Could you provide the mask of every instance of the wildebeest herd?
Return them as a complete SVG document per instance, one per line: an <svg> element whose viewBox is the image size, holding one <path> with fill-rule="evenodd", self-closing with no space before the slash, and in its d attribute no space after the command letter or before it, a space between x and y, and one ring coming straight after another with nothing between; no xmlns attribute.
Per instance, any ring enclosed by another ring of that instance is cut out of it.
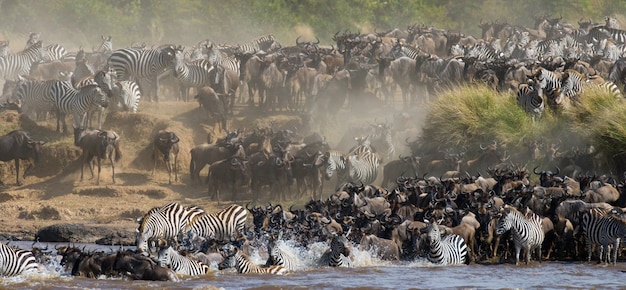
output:
<svg viewBox="0 0 626 290"><path fill-rule="evenodd" d="M404 115L394 116L393 124L376 120L353 130L333 149L322 135L338 118L341 108L349 109L360 103L393 104L395 88L399 87L405 107L435 97L438 92L462 85L481 83L500 91L513 90L521 107L539 119L545 107L558 111L563 104L573 103L592 85L621 98L626 80L626 33L615 19L607 16L604 24L580 21L577 26L546 16L536 17L533 29L500 22L479 23L484 35L480 38L422 25L371 34L339 32L332 37L337 46L323 47L316 41L297 41L295 46L283 46L270 34L240 45L223 45L204 40L187 50L179 45L112 49L111 37L102 37L103 44L93 52L68 53L59 45L42 46L38 33L31 35L27 49L14 55L8 51L8 41L0 42L0 72L5 80L3 108L18 108L30 117L44 118L48 112L56 112L59 132L65 113L74 114L74 144L83 148L83 158L93 172L92 159L106 159L120 158L118 134L101 129L100 116L97 129L87 129L92 113L101 113L105 108L137 112L140 94L158 102L157 93L169 88L180 99L187 102L190 88L196 88L198 101L225 134L191 149L190 175L193 183L208 185L209 195L217 200L288 200L310 195L310 200L302 209L285 208L281 205L230 206L212 215L197 207L172 203L152 209L140 219L137 235L137 251L121 251L115 254L87 253L72 247L57 249L72 274L92 277L124 275L134 279L177 280L175 273L190 275L206 274L211 261L219 261L221 267L235 267L241 273L282 273L295 270L298 260L276 246L279 240L290 240L305 248L316 241L328 243L328 251L318 259L321 266L350 265L351 250L355 245L385 260L412 260L423 257L436 264L449 265L510 259L530 261L533 252L537 260L591 260L596 248L600 262L616 263L621 250L620 239L626 235L626 195L622 195L626 176L596 173L598 157L592 147L562 150L558 141L522 140L528 150L508 153L498 142L480 144L474 155L445 148L427 151L414 139L420 132L403 122ZM262 113L285 110L300 111L307 126L299 132L268 126L245 132L228 127L236 103L245 103ZM28 134L17 130L0 139L2 160L21 159L37 158L42 142L34 141ZM175 132L163 130L153 137L153 158L165 160L170 182L178 182L177 160L179 139ZM17 267L2 272L10 276L30 267L31 254L4 247L1 260ZM251 262L247 254L254 248L267 248L268 263L263 268ZM335 179L335 191L323 199L324 181ZM208 164L210 169L204 183L199 173ZM393 160L399 151L410 151L410 155ZM382 185L374 185L383 166ZM530 161L543 167L525 168ZM529 181L534 173L539 183ZM253 225L245 223L250 213Z"/></svg>

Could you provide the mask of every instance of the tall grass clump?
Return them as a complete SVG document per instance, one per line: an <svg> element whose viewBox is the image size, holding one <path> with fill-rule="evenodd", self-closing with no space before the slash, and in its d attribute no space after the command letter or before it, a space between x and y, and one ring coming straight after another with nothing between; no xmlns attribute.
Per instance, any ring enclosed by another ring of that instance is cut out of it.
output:
<svg viewBox="0 0 626 290"><path fill-rule="evenodd" d="M458 89L449 91L442 94L431 104L422 136L424 143L431 143L439 148L443 146L450 147L471 148L481 144L487 144L495 141L499 144L514 147L521 145L522 140L536 139L554 129L557 122L555 117L548 113L544 113L542 117L535 121L517 105L516 97L511 93L502 93L485 86L465 86Z"/></svg>
<svg viewBox="0 0 626 290"><path fill-rule="evenodd" d="M431 104L421 138L422 150L426 153L432 153L450 148L454 150L466 151L472 154L479 152L478 147L496 141L500 149L505 150L510 154L523 150L526 143L536 141L544 145L557 144L561 153L571 154L571 150L589 153L588 149L592 148L597 170L616 173L626 171L626 99L613 96L605 89L592 86L587 87L581 96L557 112L553 112L547 106L542 116L534 120L519 106L513 93L501 93L484 86L466 86L443 93ZM540 165L542 160L530 160L529 164Z"/></svg>
<svg viewBox="0 0 626 290"><path fill-rule="evenodd" d="M602 167L615 173L626 171L626 99L622 98L617 98L604 89L597 87L590 87L581 95L580 99L565 112L566 117L569 119L572 132L582 136L599 152L598 161L602 162Z"/></svg>

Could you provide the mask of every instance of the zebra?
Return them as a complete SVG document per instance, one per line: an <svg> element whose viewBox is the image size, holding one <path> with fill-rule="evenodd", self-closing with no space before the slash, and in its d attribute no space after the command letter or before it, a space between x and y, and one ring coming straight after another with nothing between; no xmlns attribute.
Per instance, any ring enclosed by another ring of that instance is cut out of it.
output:
<svg viewBox="0 0 626 290"><path fill-rule="evenodd" d="M26 43L25 49L29 47L38 42L40 42L40 38L41 34L40 32L30 32L29 34L29 38Z"/></svg>
<svg viewBox="0 0 626 290"><path fill-rule="evenodd" d="M618 21L615 17L605 16L605 27L615 29L620 29L620 26Z"/></svg>
<svg viewBox="0 0 626 290"><path fill-rule="evenodd" d="M23 112L27 115L36 114L36 120L40 121L44 119L48 112L54 110L55 106L54 100L51 93L52 85L58 81L53 80L43 81L26 79L22 76L18 76L18 80L15 88L13 92L12 99L20 103Z"/></svg>
<svg viewBox="0 0 626 290"><path fill-rule="evenodd" d="M42 48L42 62L47 63L52 62L58 60L71 60L66 58L68 54L67 50L62 46L59 44L52 44Z"/></svg>
<svg viewBox="0 0 626 290"><path fill-rule="evenodd" d="M274 34L269 34L258 37L247 43L241 44L238 45L236 50L240 53L250 53L254 54L260 51L263 51L267 53L271 52L274 49L280 48L280 44L276 40Z"/></svg>
<svg viewBox="0 0 626 290"><path fill-rule="evenodd" d="M224 261L219 265L227 265L229 261L233 261L234 266L240 274L265 274L284 275L289 271L284 267L279 265L275 265L267 267L260 267L252 262L248 256L242 252L235 246L228 244L222 250L226 253Z"/></svg>
<svg viewBox="0 0 626 290"><path fill-rule="evenodd" d="M561 94L562 76L560 73L554 72L540 67L537 72L534 76L534 81L538 83L545 97L550 108L556 111L565 106L568 99L564 98L562 94Z"/></svg>
<svg viewBox="0 0 626 290"><path fill-rule="evenodd" d="M335 233L332 237L330 243L330 248L321 256L320 260L320 264L323 266L338 267L342 266L351 267L352 263L350 259L351 252L347 245L349 243L346 237Z"/></svg>
<svg viewBox="0 0 626 290"><path fill-rule="evenodd" d="M189 101L189 88L192 87L199 88L211 85L211 73L213 69L213 66L208 67L204 65L189 64L185 63L184 56L182 48L177 47L174 60L172 63L172 67L175 77L179 80L180 86L180 95L185 102ZM200 59L199 63L201 64L205 61Z"/></svg>
<svg viewBox="0 0 626 290"><path fill-rule="evenodd" d="M106 92L97 84L91 84L76 90L69 81L57 81L52 85L51 94L54 101L54 106L57 113L57 132L60 132L60 124L62 123L64 133L67 133L67 127L65 121L65 117L67 113L72 113L74 118L74 129L85 128L88 119L86 115L89 110L97 106L108 107L108 98ZM98 129L101 129L101 110L98 120Z"/></svg>
<svg viewBox="0 0 626 290"><path fill-rule="evenodd" d="M5 276L13 276L18 275L25 271L38 270L44 266L36 262L36 259L31 251L22 250L13 248L3 243L0 243L0 275Z"/></svg>
<svg viewBox="0 0 626 290"><path fill-rule="evenodd" d="M41 41L38 41L23 51L17 54L10 54L5 57L0 58L0 74L5 80L16 81L19 75L28 75L33 63L38 62L42 59L43 54L42 48Z"/></svg>
<svg viewBox="0 0 626 290"><path fill-rule="evenodd" d="M362 153L357 155L352 154L347 157L346 163L346 167L348 182L353 182L357 183L370 184L376 180L378 173L378 168L380 165L381 161L377 153L370 151L366 151Z"/></svg>
<svg viewBox="0 0 626 290"><path fill-rule="evenodd" d="M169 268L173 270L176 274L192 276L203 275L207 274L210 270L209 266L201 262L182 255L180 253L170 246L162 249L158 252L158 261L160 266Z"/></svg>
<svg viewBox="0 0 626 290"><path fill-rule="evenodd" d="M591 261L592 252L593 245L601 245L599 259L600 262L605 261L607 264L611 262L611 255L610 246L613 245L613 262L615 265L617 257L620 241L622 237L626 236L626 219L624 219L622 210L618 208L614 208L609 211L601 209L591 209L581 213L582 218L581 228L586 242L588 254L588 261Z"/></svg>
<svg viewBox="0 0 626 290"><path fill-rule="evenodd" d="M153 208L142 217L137 220L139 225L136 231L136 243L137 249L140 253L144 254L148 253L148 241L171 242L177 243L176 239L192 218L205 212L201 208L193 206L191 207L185 207L175 202L171 202L161 207L157 207Z"/></svg>
<svg viewBox="0 0 626 290"><path fill-rule="evenodd" d="M109 68L115 71L116 80L131 80L138 81L143 78L150 80L151 87L150 90L155 94L146 94L147 88L142 87L142 94L151 96L154 96L154 100L158 102L158 76L171 69L171 64L174 60L176 51L173 46L167 46L154 49L136 49L130 48L115 50L108 59Z"/></svg>
<svg viewBox="0 0 626 290"><path fill-rule="evenodd" d="M528 84L522 84L518 85L517 100L518 105L527 113L531 114L532 120L534 121L543 114L545 107L545 103L543 99L543 94L541 89L534 81L530 80Z"/></svg>
<svg viewBox="0 0 626 290"><path fill-rule="evenodd" d="M507 231L511 230L516 250L516 265L519 264L520 254L522 247L526 253L526 265L530 261L532 250L537 249L539 261L541 263L541 248L545 235L542 228L543 221L540 216L527 209L525 214L522 213L515 208L507 205L502 210L502 215L498 221L496 231L497 235L502 235Z"/></svg>
<svg viewBox="0 0 626 290"><path fill-rule="evenodd" d="M232 242L241 239L244 235L244 228L247 218L248 211L244 207L237 205L231 205L214 214L204 213L194 216L184 228L181 234L185 234L190 244L194 244L199 240L207 239L225 242Z"/></svg>
<svg viewBox="0 0 626 290"><path fill-rule="evenodd" d="M0 58L1 58L5 57L10 54L9 47L9 41L0 41Z"/></svg>
<svg viewBox="0 0 626 290"><path fill-rule="evenodd" d="M446 265L460 265L469 261L468 256L468 248L466 242L461 236L454 234L446 235L442 239L438 223L427 223L427 225L423 231L428 234L429 244L428 260L433 264Z"/></svg>
<svg viewBox="0 0 626 290"><path fill-rule="evenodd" d="M283 266L286 270L291 271L296 270L297 263L297 259L291 254L283 250L280 246L277 240L272 237L268 243L268 252L269 256L265 266L278 265ZM280 236L282 236L282 230L279 235L278 239L280 242Z"/></svg>
<svg viewBox="0 0 626 290"><path fill-rule="evenodd" d="M127 112L137 113L138 109L139 101L141 97L140 89L137 83L133 81L121 81L113 83L112 98L112 102L116 105L112 108L119 108L123 111L129 111Z"/></svg>
<svg viewBox="0 0 626 290"><path fill-rule="evenodd" d="M102 42L98 48L94 50L94 51L106 54L111 54L113 50L112 39L112 38L109 34L108 38L103 35L101 35L101 38Z"/></svg>
<svg viewBox="0 0 626 290"><path fill-rule="evenodd" d="M238 59L234 56L224 57L218 47L211 43L204 46L207 51L207 59L214 67L221 66L232 71L236 72L239 77L240 73L240 63Z"/></svg>
<svg viewBox="0 0 626 290"><path fill-rule="evenodd" d="M346 163L347 155L340 151L334 150L330 150L324 153L324 157L325 179L329 181L336 172L337 177L337 181L336 188L338 188L343 180L347 178L344 177L347 175L346 167Z"/></svg>
<svg viewBox="0 0 626 290"><path fill-rule="evenodd" d="M572 100L577 100L577 99L583 91L583 88L586 83L588 83L588 79L587 76L575 70L571 69L566 69L562 74L561 80L562 82L561 89L561 93L563 97Z"/></svg>

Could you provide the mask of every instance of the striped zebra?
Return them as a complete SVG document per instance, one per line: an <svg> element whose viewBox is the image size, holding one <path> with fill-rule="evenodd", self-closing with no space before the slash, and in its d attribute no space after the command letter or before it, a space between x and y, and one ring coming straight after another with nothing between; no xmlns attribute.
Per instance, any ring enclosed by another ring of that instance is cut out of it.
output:
<svg viewBox="0 0 626 290"><path fill-rule="evenodd" d="M234 266L240 274L265 274L284 275L289 271L284 267L279 265L275 265L267 267L260 267L251 261L249 257L245 253L241 252L238 248L228 243L223 249L226 253L225 261L220 265L226 265L229 261L233 261Z"/></svg>
<svg viewBox="0 0 626 290"><path fill-rule="evenodd" d="M563 97L572 100L577 100L580 96L584 89L584 86L589 82L587 76L575 70L571 69L567 69L562 73L561 78L562 83L561 86L561 93Z"/></svg>
<svg viewBox="0 0 626 290"><path fill-rule="evenodd" d="M5 57L10 54L9 47L9 41L0 41L0 58Z"/></svg>
<svg viewBox="0 0 626 290"><path fill-rule="evenodd" d="M346 169L348 178L347 182L370 184L376 180L378 173L378 169L380 165L381 161L377 153L370 151L366 151L356 155L352 154L348 155L346 162Z"/></svg>
<svg viewBox="0 0 626 290"><path fill-rule="evenodd" d="M240 74L240 63L238 59L234 56L224 57L222 53L217 46L212 43L205 47L207 54L207 59L214 67L221 66L232 71L236 72L239 77ZM216 82L217 84L217 79Z"/></svg>
<svg viewBox="0 0 626 290"><path fill-rule="evenodd" d="M276 40L274 34L269 34L258 37L247 43L239 44L237 47L237 52L242 53L251 53L253 54L262 51L269 53L274 50L280 48L280 44Z"/></svg>
<svg viewBox="0 0 626 290"><path fill-rule="evenodd" d="M104 53L107 54L111 54L113 50L112 39L112 38L109 34L108 38L103 35L101 35L101 39L102 41L98 48L93 51Z"/></svg>
<svg viewBox="0 0 626 290"><path fill-rule="evenodd" d="M347 245L349 242L345 236L341 235L333 234L330 243L330 248L322 255L320 259L320 263L322 266L339 267L341 266L350 267L352 266L352 262L350 259L351 252Z"/></svg>
<svg viewBox="0 0 626 290"><path fill-rule="evenodd" d="M527 210L526 214L523 214L513 207L507 205L502 210L502 215L498 221L496 229L496 234L501 235L507 231L511 230L516 250L516 266L519 262L521 249L523 248L526 253L526 265L530 261L532 250L537 249L539 261L541 262L541 247L545 236L542 227L543 222L541 217L528 209Z"/></svg>
<svg viewBox="0 0 626 290"><path fill-rule="evenodd" d="M626 237L626 217L624 219L622 209L615 208L610 210L596 209L592 209L582 212L581 217L582 221L581 226L584 237L586 242L588 254L588 261L591 261L594 245L600 245L599 252L599 262L611 263L611 254L610 247L612 246L613 250L612 261L615 265L617 257L621 238Z"/></svg>
<svg viewBox="0 0 626 290"><path fill-rule="evenodd" d="M101 123L102 109L108 106L108 99L106 89L102 88L99 83L86 85L78 89L74 88L70 81L56 81L51 88L51 94L54 101L55 109L57 113L57 132L60 132L60 125L62 122L63 132L67 132L67 128L65 120L66 114L71 113L74 118L74 128L85 128L89 119L87 115L88 111L93 110L98 110L99 114L98 123L98 129L101 129Z"/></svg>
<svg viewBox="0 0 626 290"><path fill-rule="evenodd" d="M248 211L245 208L238 205L231 205L214 214L204 213L194 216L184 228L182 233L185 234L189 242L193 244L200 240L201 241L206 239L224 242L230 242L240 240L244 235L244 228L247 218Z"/></svg>
<svg viewBox="0 0 626 290"><path fill-rule="evenodd" d="M26 43L25 49L29 47L38 42L40 42L40 38L41 34L40 32L32 32L30 33L29 34L29 38Z"/></svg>
<svg viewBox="0 0 626 290"><path fill-rule="evenodd" d="M605 27L615 29L620 29L620 26L618 20L614 17L606 16L605 19Z"/></svg>
<svg viewBox="0 0 626 290"><path fill-rule="evenodd" d="M42 48L42 62L48 63L51 62L58 60L70 60L65 58L68 54L67 50L62 46L59 44L52 44Z"/></svg>
<svg viewBox="0 0 626 290"><path fill-rule="evenodd" d="M447 235L442 238L438 223L428 223L427 227L424 228L424 232L428 234L429 246L428 260L432 263L442 265L460 265L467 262L468 252L468 248L466 242L461 236L454 234Z"/></svg>
<svg viewBox="0 0 626 290"><path fill-rule="evenodd" d="M166 46L153 49L136 49L130 48L115 50L108 59L109 68L114 71L117 80L131 80L138 81L143 78L150 80L150 88L141 87L143 96L154 96L154 100L158 102L158 76L170 69L171 65L175 58L176 49L172 46Z"/></svg>
<svg viewBox="0 0 626 290"><path fill-rule="evenodd" d="M175 202L171 202L161 207L157 207L153 208L141 218L137 220L139 225L136 231L136 242L137 250L144 254L148 253L149 247L149 242L157 241L166 243L171 242L177 243L176 239L180 233L187 225L192 218L205 212L202 209L194 206L190 207L185 207Z"/></svg>
<svg viewBox="0 0 626 290"><path fill-rule="evenodd" d="M203 87L212 85L211 78L212 78L211 73L214 67L207 67L204 65L198 65L193 63L187 64L185 61L183 51L181 47L177 47L174 60L172 63L173 72L175 77L179 80L180 88L180 96L184 102L189 101L189 87L195 87L196 89ZM201 60L197 63L202 64L204 60Z"/></svg>
<svg viewBox="0 0 626 290"><path fill-rule="evenodd" d="M20 102L22 110L27 116L36 116L35 120L39 121L44 120L47 115L47 113L53 111L55 107L54 99L51 93L53 84L57 82L56 80L43 81L27 79L18 75L18 81L12 95L12 100Z"/></svg>
<svg viewBox="0 0 626 290"><path fill-rule="evenodd" d="M346 179L347 172L346 169L346 163L347 155L340 151L335 150L331 150L324 153L325 180L330 180L336 173L337 177L337 181L336 188L340 186L341 182Z"/></svg>
<svg viewBox="0 0 626 290"><path fill-rule="evenodd" d="M138 109L139 101L141 97L140 89L137 83L133 81L120 81L114 83L113 87L111 100L114 104L113 108L120 109L127 112L137 113Z"/></svg>
<svg viewBox="0 0 626 290"><path fill-rule="evenodd" d="M13 276L18 275L26 271L37 270L42 268L42 265L36 262L36 259L31 251L22 250L13 248L3 243L0 243L0 275L5 276Z"/></svg>
<svg viewBox="0 0 626 290"><path fill-rule="evenodd" d="M276 265L283 266L286 270L291 271L296 270L297 264L297 258L291 254L287 252L281 247L285 243L280 240L276 240L272 238L268 244L268 259L265 266L269 266Z"/></svg>
<svg viewBox="0 0 626 290"><path fill-rule="evenodd" d="M39 62L43 58L41 42L40 41L35 43L20 53L7 55L6 57L0 58L0 75L6 80L15 81L18 79L18 75L27 75L30 73L30 69L35 62Z"/></svg>
<svg viewBox="0 0 626 290"><path fill-rule="evenodd" d="M517 100L518 105L527 113L531 115L533 122L542 115L545 108L545 103L543 99L543 94L541 88L537 86L535 82L531 80L528 84L522 84L518 85Z"/></svg>
<svg viewBox="0 0 626 290"><path fill-rule="evenodd" d="M551 71L544 68L539 68L537 72L534 76L534 81L538 83L543 93L546 98L548 106L555 111L562 109L568 103L568 99L564 98L562 94L561 94L562 76L560 73Z"/></svg>
<svg viewBox="0 0 626 290"><path fill-rule="evenodd" d="M201 262L182 255L180 253L170 246L162 249L158 252L158 261L160 266L169 268L173 270L177 274L191 276L195 276L208 274L210 270L209 266Z"/></svg>

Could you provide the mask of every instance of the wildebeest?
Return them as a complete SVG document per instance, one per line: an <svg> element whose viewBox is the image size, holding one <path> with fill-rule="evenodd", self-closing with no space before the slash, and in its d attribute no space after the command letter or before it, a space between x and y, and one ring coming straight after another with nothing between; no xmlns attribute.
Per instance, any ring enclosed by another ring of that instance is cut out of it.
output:
<svg viewBox="0 0 626 290"><path fill-rule="evenodd" d="M201 144L191 149L190 153L191 157L190 164L190 173L192 182L199 182L199 173L206 165L235 156L241 159L247 159L245 152L242 146L238 144L233 144L227 140L225 146L218 144Z"/></svg>
<svg viewBox="0 0 626 290"><path fill-rule="evenodd" d="M209 172L207 178L207 182L209 189L209 193L213 192L215 195L219 205L220 199L220 193L226 192L226 188L230 186L230 192L232 200L236 200L236 191L235 187L237 182L240 180L242 184L246 184L250 178L249 171L247 165L247 161L236 157L232 157L227 159L222 160L212 163L209 167Z"/></svg>
<svg viewBox="0 0 626 290"><path fill-rule="evenodd" d="M221 130L226 131L226 109L223 102L220 99L218 95L213 88L206 86L208 87L203 87L198 90L198 94L193 98L198 100L203 109L207 112L208 116L213 117L218 123Z"/></svg>
<svg viewBox="0 0 626 290"><path fill-rule="evenodd" d="M119 143L120 138L119 138L118 134L113 131L105 131L94 129L90 130L86 130L80 133L78 140L78 145L82 148L83 152L82 151L83 162L81 166L81 181L83 180L84 166L88 163L93 178L94 171L93 173L92 159L96 158L98 169L98 174L96 184L99 185L101 166L101 159L108 158L111 163L112 171L112 182L115 183L115 172L114 161L116 162L121 159L121 153ZM115 160L112 158L115 152Z"/></svg>
<svg viewBox="0 0 626 290"><path fill-rule="evenodd" d="M153 176L156 170L157 160L157 155L159 151L163 155L163 159L169 174L169 184L173 183L172 182L172 170L175 176L175 181L178 181L177 166L177 156L179 152L179 147L178 143L180 140L175 133L164 130L160 130L156 136L153 141L153 152L152 156L154 163L152 174ZM172 162L172 157L173 159L173 165Z"/></svg>
<svg viewBox="0 0 626 290"><path fill-rule="evenodd" d="M0 137L0 161L6 162L14 159L16 170L16 185L22 185L19 179L19 160L28 160L33 159L35 163L40 163L40 158L41 146L46 143L43 141L34 141L27 132L19 130L14 130L5 135ZM26 174L33 165L29 165L24 171L23 178L27 175ZM0 184L4 184L1 180Z"/></svg>

